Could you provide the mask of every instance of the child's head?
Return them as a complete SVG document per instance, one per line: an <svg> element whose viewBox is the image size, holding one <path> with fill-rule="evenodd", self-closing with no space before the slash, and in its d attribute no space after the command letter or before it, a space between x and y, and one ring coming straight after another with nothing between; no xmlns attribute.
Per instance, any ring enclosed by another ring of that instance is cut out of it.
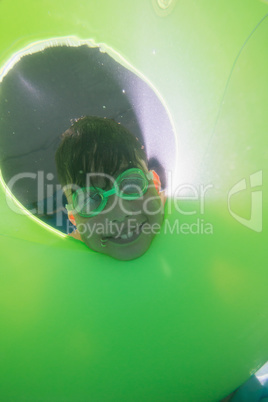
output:
<svg viewBox="0 0 268 402"><path fill-rule="evenodd" d="M128 260L136 258L143 254L149 247L153 238L160 228L163 218L163 206L153 181L152 173L148 171L146 154L143 148L135 136L124 127L113 120L96 117L83 117L77 121L62 135L62 139L56 154L56 162L59 180L64 189L68 202L68 217L76 225L82 239L88 247L98 252L123 260Z"/></svg>

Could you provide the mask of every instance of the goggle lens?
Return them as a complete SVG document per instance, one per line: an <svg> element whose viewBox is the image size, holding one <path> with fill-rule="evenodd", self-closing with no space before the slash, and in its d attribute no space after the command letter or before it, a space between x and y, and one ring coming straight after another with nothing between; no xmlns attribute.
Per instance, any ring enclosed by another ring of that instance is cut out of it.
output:
<svg viewBox="0 0 268 402"><path fill-rule="evenodd" d="M76 196L74 200L74 207L77 211L77 212L83 216L84 215L90 215L99 208L103 200L103 198L99 192L95 189L86 188L79 190L76 192Z"/></svg>
<svg viewBox="0 0 268 402"><path fill-rule="evenodd" d="M119 196L123 198L130 199L135 199L141 197L147 189L147 182L145 177L140 177L142 176L137 174L133 174L122 178L118 183L119 189Z"/></svg>

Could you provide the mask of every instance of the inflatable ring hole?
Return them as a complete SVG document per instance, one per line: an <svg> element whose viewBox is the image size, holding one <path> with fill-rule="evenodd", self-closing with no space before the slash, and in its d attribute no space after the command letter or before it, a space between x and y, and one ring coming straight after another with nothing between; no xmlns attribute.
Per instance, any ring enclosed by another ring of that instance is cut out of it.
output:
<svg viewBox="0 0 268 402"><path fill-rule="evenodd" d="M1 137L1 169L4 180L18 201L35 216L55 228L67 234L71 229L65 208L66 199L58 182L54 158L62 133L68 129L74 120L87 115L110 118L120 123L132 132L146 148L150 168L158 171L162 184L162 188L167 188L165 171L174 169L176 157L176 143L174 131L167 109L156 90L141 74L116 54L116 59L105 51L106 47L89 44L72 46L64 44L51 46L51 41L43 49L26 54L21 53L21 57L2 79L0 103L2 118L0 123Z"/></svg>

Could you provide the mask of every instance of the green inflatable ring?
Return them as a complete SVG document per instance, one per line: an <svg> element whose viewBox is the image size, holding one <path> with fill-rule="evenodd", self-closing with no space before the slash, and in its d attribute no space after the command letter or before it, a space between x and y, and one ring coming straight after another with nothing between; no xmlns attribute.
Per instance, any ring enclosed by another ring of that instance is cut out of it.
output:
<svg viewBox="0 0 268 402"><path fill-rule="evenodd" d="M0 64L3 77L17 54L45 41L56 43L93 40L121 56L157 88L168 109L177 133L177 165L173 172L164 225L148 251L137 260L123 262L92 252L84 245L41 222L24 209L10 192L1 175L0 204L1 219L0 312L0 365L1 399L7 401L217 401L230 393L268 360L267 261L267 149L268 66L267 43L268 31L267 4L263 2L243 2L219 1L187 2L154 0L89 2L82 0L77 7L70 1L54 3L47 0L37 4L33 0L9 2L5 0L0 3L0 14L5 17L1 23L1 39Z"/></svg>

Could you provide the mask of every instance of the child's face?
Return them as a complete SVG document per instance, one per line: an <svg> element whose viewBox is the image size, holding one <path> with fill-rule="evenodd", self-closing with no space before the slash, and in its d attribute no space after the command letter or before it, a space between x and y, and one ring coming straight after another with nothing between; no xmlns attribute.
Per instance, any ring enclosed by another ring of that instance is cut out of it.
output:
<svg viewBox="0 0 268 402"><path fill-rule="evenodd" d="M146 192L142 197L132 200L127 200L120 198L116 195L111 195L104 209L98 215L88 218L80 216L77 212L73 212L77 228L84 243L91 249L110 256L120 260L129 260L137 258L146 252L150 245L156 233L158 233L163 220L164 212L164 206L156 190L152 180L149 180L149 186ZM67 194L68 203L72 202L71 196ZM96 185L100 188L103 184L103 180ZM149 172L144 166L143 170L145 174Z"/></svg>

